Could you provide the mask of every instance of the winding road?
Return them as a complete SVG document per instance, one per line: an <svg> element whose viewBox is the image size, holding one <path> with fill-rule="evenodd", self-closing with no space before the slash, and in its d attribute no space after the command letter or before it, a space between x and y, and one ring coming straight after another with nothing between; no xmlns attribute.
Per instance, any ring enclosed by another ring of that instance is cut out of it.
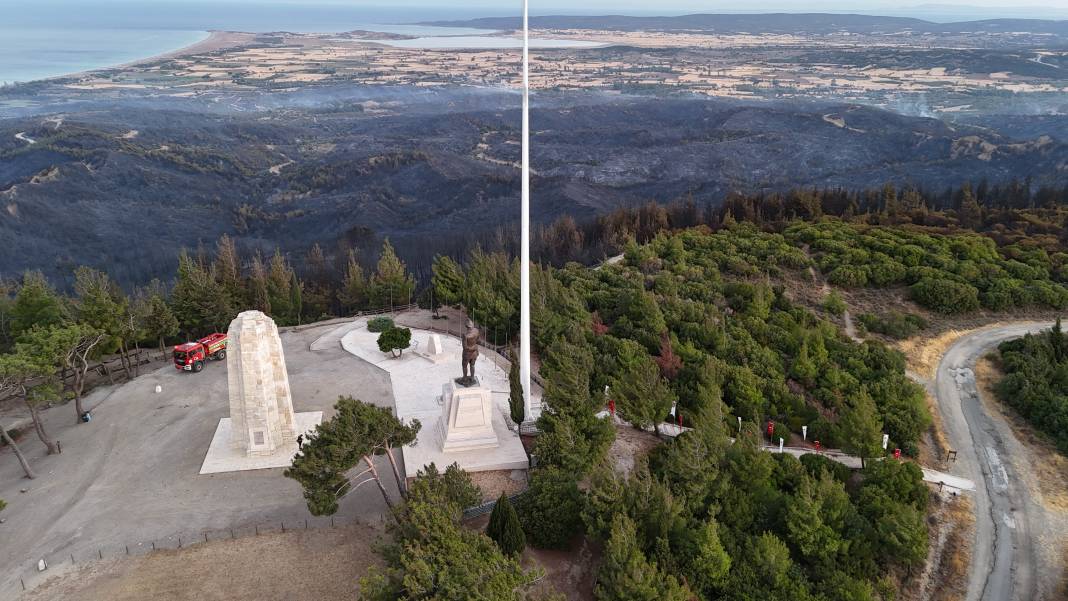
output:
<svg viewBox="0 0 1068 601"><path fill-rule="evenodd" d="M1041 520L1031 521L1042 514L1034 505L1024 480L1009 457L1005 438L1013 436L999 417L985 413L977 391L974 370L977 360L1002 342L1050 328L1053 322L1021 322L976 331L960 338L947 350L939 365L932 385L943 417L944 430L958 456L951 470L978 483L975 495L976 535L967 595L967 601L1028 601L1038 597L1038 579L1034 529L1041 528Z"/></svg>

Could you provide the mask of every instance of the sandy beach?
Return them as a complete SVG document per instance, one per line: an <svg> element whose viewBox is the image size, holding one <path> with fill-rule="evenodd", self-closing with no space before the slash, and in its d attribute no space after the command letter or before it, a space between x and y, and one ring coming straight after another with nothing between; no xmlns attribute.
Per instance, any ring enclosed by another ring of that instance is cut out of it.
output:
<svg viewBox="0 0 1068 601"><path fill-rule="evenodd" d="M226 50L251 42L258 35L251 33L224 31L210 31L206 38L195 43L167 52L122 63L45 78L37 81L52 81L83 77L105 71L135 67L162 60L197 54Z"/></svg>

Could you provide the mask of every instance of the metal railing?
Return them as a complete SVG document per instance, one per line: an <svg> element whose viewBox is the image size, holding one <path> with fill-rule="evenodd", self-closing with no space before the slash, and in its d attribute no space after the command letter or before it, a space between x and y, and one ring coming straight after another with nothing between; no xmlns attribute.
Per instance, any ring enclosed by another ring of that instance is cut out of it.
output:
<svg viewBox="0 0 1068 601"><path fill-rule="evenodd" d="M466 520L481 516L490 513L496 505L498 500L494 499L473 507L469 507L463 511L463 519ZM526 493L526 489L507 497L511 503L515 503Z"/></svg>

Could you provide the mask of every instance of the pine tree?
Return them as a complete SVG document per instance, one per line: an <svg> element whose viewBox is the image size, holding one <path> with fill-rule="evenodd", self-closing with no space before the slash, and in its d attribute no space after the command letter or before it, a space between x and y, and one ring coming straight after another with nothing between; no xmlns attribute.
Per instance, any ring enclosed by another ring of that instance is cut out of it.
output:
<svg viewBox="0 0 1068 601"><path fill-rule="evenodd" d="M291 277L289 286L290 298L291 319L298 324L302 323L303 309L302 291L303 283L299 281L295 273L291 271Z"/></svg>
<svg viewBox="0 0 1068 601"><path fill-rule="evenodd" d="M338 299L345 311L353 313L365 307L367 300L367 284L362 268L357 259L355 251L350 250L345 275L341 289L338 294Z"/></svg>
<svg viewBox="0 0 1068 601"><path fill-rule="evenodd" d="M514 423L521 424L525 417L525 411L524 392L522 387L519 360L515 348L511 347L510 353L509 386L509 405L511 417Z"/></svg>
<svg viewBox="0 0 1068 601"><path fill-rule="evenodd" d="M669 411L676 396L661 375L660 369L642 346L628 340L621 347L617 357L621 365L611 384L611 394L616 399L621 416L637 427L659 427L659 423Z"/></svg>
<svg viewBox="0 0 1068 601"><path fill-rule="evenodd" d="M268 288L268 279L267 270L261 254L257 253L253 258L250 269L249 292L249 299L251 307L264 313L270 315L272 310Z"/></svg>
<svg viewBox="0 0 1068 601"><path fill-rule="evenodd" d="M154 293L148 301L147 313L145 317L145 329L154 339L158 340L161 354L165 352L165 338L179 334L179 324L170 308L160 293Z"/></svg>
<svg viewBox="0 0 1068 601"><path fill-rule="evenodd" d="M243 307L246 301L246 296L241 277L241 259L233 239L224 234L217 242L215 260L212 265L212 269L220 285L227 296L230 304L237 307Z"/></svg>
<svg viewBox="0 0 1068 601"><path fill-rule="evenodd" d="M291 286L293 281L293 271L279 250L277 249L271 259L267 274L267 289L269 302L271 309L271 316L281 325L288 325L295 322L293 311Z"/></svg>
<svg viewBox="0 0 1068 601"><path fill-rule="evenodd" d="M962 188L962 198L960 208L958 212L958 218L961 226L965 228L974 229L982 225L983 211L977 200L973 194L970 184L966 183Z"/></svg>
<svg viewBox="0 0 1068 601"><path fill-rule="evenodd" d="M807 341L802 343L801 347L795 359L790 372L791 377L797 380L806 386L811 386L818 374L816 367L809 355Z"/></svg>
<svg viewBox="0 0 1068 601"><path fill-rule="evenodd" d="M1061 318L1057 317L1054 325L1049 334L1049 339L1054 355L1056 363L1063 363L1066 352L1066 345L1065 336L1063 332Z"/></svg>
<svg viewBox="0 0 1068 601"><path fill-rule="evenodd" d="M338 510L338 493L359 485L365 481L374 481L387 505L392 508L394 504L389 495L377 470L374 457L385 455L389 461L398 489L404 490L394 450L398 447L410 444L416 439L421 426L417 419L406 424L392 414L392 410L347 397L340 397L335 405L335 415L318 426L315 432L307 437L306 442L283 475L301 483L309 510L314 515L331 515ZM357 473L352 469L362 462L362 469Z"/></svg>
<svg viewBox="0 0 1068 601"><path fill-rule="evenodd" d="M432 266L432 285L436 296L436 300L443 305L454 305L461 302L463 296L464 280L464 274L462 268L448 256L439 255L434 258Z"/></svg>
<svg viewBox="0 0 1068 601"><path fill-rule="evenodd" d="M13 338L17 337L34 326L46 327L63 323L67 318L64 308L57 294L39 271L28 271L23 275L23 279L10 310L11 320L11 331Z"/></svg>
<svg viewBox="0 0 1068 601"><path fill-rule="evenodd" d="M881 447L881 423L873 398L864 389L854 397L842 416L839 423L842 433L844 450L861 457L863 466L865 459L880 455Z"/></svg>
<svg viewBox="0 0 1068 601"><path fill-rule="evenodd" d="M397 256L393 247L387 238L383 244L382 252L377 265L377 270L369 285L369 295L372 308L384 308L407 304L411 300L414 289L414 278L407 270L405 264Z"/></svg>
<svg viewBox="0 0 1068 601"><path fill-rule="evenodd" d="M486 531L487 536L494 540L505 555L512 556L517 556L521 554L525 546L525 537L516 512L508 497L502 492L491 514Z"/></svg>
<svg viewBox="0 0 1068 601"><path fill-rule="evenodd" d="M196 335L220 330L233 318L232 311L220 286L212 274L183 250L179 257L178 277L172 293L172 306L175 317L186 331Z"/></svg>
<svg viewBox="0 0 1068 601"><path fill-rule="evenodd" d="M598 574L594 597L600 601L683 601L689 599L692 594L679 584L674 576L662 572L643 555L634 522L623 513L616 515L611 528L611 534L605 547L603 561Z"/></svg>
<svg viewBox="0 0 1068 601"><path fill-rule="evenodd" d="M126 331L125 324L129 315L129 301L106 273L83 266L76 269L74 289L76 294L75 311L78 322L87 324L106 334L108 338L101 350L105 353L119 351L122 355L124 369L129 373L125 359L126 341L124 335Z"/></svg>

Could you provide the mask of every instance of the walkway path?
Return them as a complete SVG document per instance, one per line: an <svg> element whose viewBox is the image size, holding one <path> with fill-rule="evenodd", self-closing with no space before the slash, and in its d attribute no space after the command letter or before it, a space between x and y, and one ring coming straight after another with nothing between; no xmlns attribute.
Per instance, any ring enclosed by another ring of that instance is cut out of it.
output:
<svg viewBox="0 0 1068 601"><path fill-rule="evenodd" d="M921 466L924 481L933 484L948 488L955 492L966 491L973 492L977 489L975 482L969 479ZM782 451L797 457L808 454L818 454L854 469L861 469L862 461L860 457L850 455L836 449L825 449L817 450L812 447L806 447L785 446ZM672 438L694 429L667 422L663 422L658 426L660 435ZM779 445L763 445L762 449L769 452L779 452ZM631 425L615 415L614 419L617 424ZM602 410L597 416L603 418L609 415L608 410ZM652 426L646 426L644 430L650 432L658 431ZM735 439L731 438L732 444Z"/></svg>

